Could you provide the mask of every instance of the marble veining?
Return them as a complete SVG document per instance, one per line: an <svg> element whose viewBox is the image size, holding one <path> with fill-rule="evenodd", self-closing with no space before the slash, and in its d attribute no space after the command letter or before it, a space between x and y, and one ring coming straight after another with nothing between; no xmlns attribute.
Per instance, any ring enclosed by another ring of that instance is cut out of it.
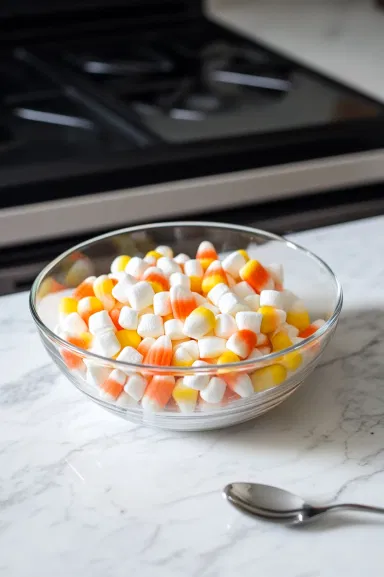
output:
<svg viewBox="0 0 384 577"><path fill-rule="evenodd" d="M362 501L384 505L384 260L384 217L292 235L293 239L320 255L339 276L345 291L345 305L336 335L318 367L307 383L282 406L252 422L225 430L193 434L165 432L129 424L105 412L80 394L55 368L42 347L29 313L26 293L0 298L0 575L8 577L125 577L130 574L152 577L195 576L201 577L264 576L306 577L381 576L384 518L335 516L301 530L278 527L243 516L224 503L219 490L229 481L250 480L280 485L318 503L331 500ZM362 249L362 239L369 240L369 251Z"/></svg>

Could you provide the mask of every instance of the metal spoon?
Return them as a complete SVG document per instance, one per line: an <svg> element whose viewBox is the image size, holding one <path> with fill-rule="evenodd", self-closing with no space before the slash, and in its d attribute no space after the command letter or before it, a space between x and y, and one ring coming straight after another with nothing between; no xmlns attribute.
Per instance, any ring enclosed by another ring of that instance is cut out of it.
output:
<svg viewBox="0 0 384 577"><path fill-rule="evenodd" d="M384 514L384 508L358 504L338 504L322 507L316 507L307 503L301 498L287 491L271 486L253 483L243 483L239 482L227 485L223 491L223 496L233 505L244 512L279 523L290 524L303 524L308 522L327 512L345 510Z"/></svg>

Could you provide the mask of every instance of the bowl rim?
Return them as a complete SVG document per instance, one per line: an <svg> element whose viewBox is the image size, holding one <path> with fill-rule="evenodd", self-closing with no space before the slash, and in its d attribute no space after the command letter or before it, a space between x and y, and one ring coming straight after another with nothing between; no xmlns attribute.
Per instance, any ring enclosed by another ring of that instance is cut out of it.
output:
<svg viewBox="0 0 384 577"><path fill-rule="evenodd" d="M328 331L337 321L341 311L343 302L343 292L340 282L327 263L309 250L296 243L281 236L257 228L234 224L205 221L164 221L160 222L137 225L130 227L126 227L95 236L72 247L59 255L43 268L34 281L29 294L29 305L32 316L38 328L52 340L57 342L61 347L80 355L89 361L114 367L123 371L130 370L141 371L178 376L185 376L189 374L208 374L217 373L217 365L210 365L198 367L187 367L165 366L128 363L100 355L78 347L64 340L47 326L40 317L35 304L38 286L49 272L64 259L73 253L100 241L122 234L146 231L156 228L183 227L193 227L225 229L255 235L261 235L272 241L282 242L290 248L304 254L319 264L330 276L335 286L336 292L336 304L330 318L311 336L281 351L276 351L256 359L244 360L234 363L228 363L220 365L220 371L227 372L233 372L250 368L256 370L263 367L284 355L299 351L317 340Z"/></svg>

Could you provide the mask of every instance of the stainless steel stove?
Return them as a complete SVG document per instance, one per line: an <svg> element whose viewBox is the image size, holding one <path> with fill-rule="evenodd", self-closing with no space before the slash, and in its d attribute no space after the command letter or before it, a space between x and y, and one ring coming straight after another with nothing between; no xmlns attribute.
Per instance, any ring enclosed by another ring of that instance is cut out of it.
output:
<svg viewBox="0 0 384 577"><path fill-rule="evenodd" d="M298 65L282 56L206 20L200 3L193 0L118 0L57 1L54 6L46 0L35 0L33 5L23 0L2 1L0 12L0 245L7 255L19 254L14 247L30 242L52 246L62 236L83 235L141 221L206 213L241 206L260 206L283 199L308 198L316 192L383 181L384 172L384 121L383 106ZM0 285L3 270L20 266L9 255L0 266ZM278 204L274 204L270 214L278 216ZM28 272L38 257L30 258Z"/></svg>

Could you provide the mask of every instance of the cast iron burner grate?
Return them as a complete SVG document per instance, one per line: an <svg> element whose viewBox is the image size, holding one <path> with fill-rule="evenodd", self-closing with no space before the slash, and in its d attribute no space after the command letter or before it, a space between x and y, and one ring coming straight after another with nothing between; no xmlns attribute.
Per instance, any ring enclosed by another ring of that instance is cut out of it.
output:
<svg viewBox="0 0 384 577"><path fill-rule="evenodd" d="M133 107L140 114L148 115L160 113L174 119L196 121L203 121L208 115L225 112L235 108L238 101L242 98L244 91L253 91L256 99L259 92L264 98L268 97L275 98L286 94L292 89L291 71L288 66L264 60L253 58L253 52L226 44L212 44L199 52L200 57L194 62L189 74L181 78L169 88L142 92L134 98ZM129 99L128 93L124 98Z"/></svg>

